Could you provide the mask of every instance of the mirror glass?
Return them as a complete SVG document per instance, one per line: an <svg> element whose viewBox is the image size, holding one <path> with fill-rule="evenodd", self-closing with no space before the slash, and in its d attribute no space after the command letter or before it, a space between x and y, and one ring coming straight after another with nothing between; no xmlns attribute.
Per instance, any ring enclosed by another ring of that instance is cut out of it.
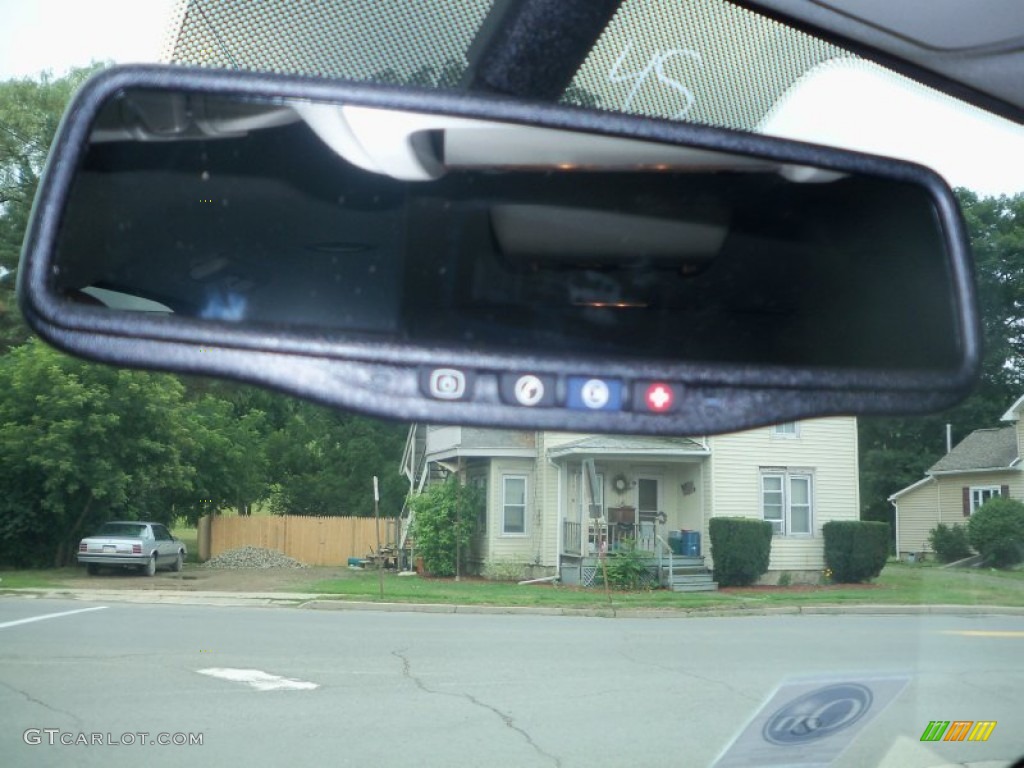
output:
<svg viewBox="0 0 1024 768"><path fill-rule="evenodd" d="M361 107L145 89L124 91L104 106L71 190L58 240L51 287L63 300L115 312L145 312L163 324L188 319L331 338L565 357L574 355L684 363L771 364L799 367L947 370L960 366L957 316L944 237L929 192L915 184L685 147L551 129Z"/></svg>

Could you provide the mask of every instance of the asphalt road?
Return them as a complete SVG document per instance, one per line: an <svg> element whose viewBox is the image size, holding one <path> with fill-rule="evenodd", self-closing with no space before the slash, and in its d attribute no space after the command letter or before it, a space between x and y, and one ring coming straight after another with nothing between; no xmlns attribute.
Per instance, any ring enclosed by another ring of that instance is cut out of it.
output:
<svg viewBox="0 0 1024 768"><path fill-rule="evenodd" d="M1024 616L785 616L738 618L623 619L367 612L152 604L102 603L5 597L0 601L0 764L6 766L218 765L503 766L685 766L710 764L784 679L812 676L858 680L880 675L909 675L910 682L887 709L869 723L835 765L930 766L961 762L1002 764L1024 753ZM929 720L998 720L989 742L921 744L919 739ZM203 744L150 744L189 738L198 734ZM133 743L60 744L81 739Z"/></svg>

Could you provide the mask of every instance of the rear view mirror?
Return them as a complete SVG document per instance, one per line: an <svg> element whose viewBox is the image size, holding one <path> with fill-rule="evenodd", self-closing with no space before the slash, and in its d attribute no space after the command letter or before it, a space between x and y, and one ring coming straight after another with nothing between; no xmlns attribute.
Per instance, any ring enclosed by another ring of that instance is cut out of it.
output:
<svg viewBox="0 0 1024 768"><path fill-rule="evenodd" d="M18 284L23 311L39 334L72 353L119 364L231 377L378 415L435 422L640 433L709 433L816 415L927 410L947 406L965 394L979 366L978 333L969 254L955 199L937 175L916 165L699 126L465 96L234 73L143 67L108 70L87 84L70 107L56 141L27 235Z"/></svg>

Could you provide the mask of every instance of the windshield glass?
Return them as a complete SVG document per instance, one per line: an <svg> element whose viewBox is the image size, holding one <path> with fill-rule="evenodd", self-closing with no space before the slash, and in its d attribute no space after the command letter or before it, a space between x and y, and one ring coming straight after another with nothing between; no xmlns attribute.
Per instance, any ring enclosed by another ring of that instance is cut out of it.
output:
<svg viewBox="0 0 1024 768"><path fill-rule="evenodd" d="M60 114L90 59L58 59L73 45L52 30L72 26L75 40L130 37L139 3L42 4L37 27L0 4L1 47L47 48L54 72L0 70L0 710L3 765L210 764L422 764L428 766L885 765L891 768L1007 764L1022 755L1020 689L1024 679L1024 371L1024 128L953 100L824 40L725 0L625 0L558 98L562 103L865 149L928 163L956 186L975 256L986 350L980 385L961 406L929 416L809 418L727 435L636 436L450 425L429 412L416 424L370 419L230 382L102 366L60 354L36 339L17 313L14 285L22 237ZM480 41L508 3L477 0L262 2L183 0L160 4L164 62L462 90L479 58ZM144 543L144 556L115 569L79 556L85 536L139 536L144 525L110 519L159 521L180 541ZM550 381L528 373L501 384L523 406L548 405ZM653 380L640 395L650 410L671 406L672 390ZM620 396L580 376L577 403ZM466 383L442 367L429 383L442 395ZM923 287L909 276L885 295L890 303ZM679 322L664 333L695 339L700 325ZM202 281L224 267L214 261L188 266ZM355 243L339 242L323 258L351 257ZM273 230L281 212L268 205L257 222ZM606 345L599 328L572 345ZM764 280L795 287L766 264ZM495 278L484 284L491 297L508 287ZM139 55L98 52L93 58L138 59Z"/></svg>

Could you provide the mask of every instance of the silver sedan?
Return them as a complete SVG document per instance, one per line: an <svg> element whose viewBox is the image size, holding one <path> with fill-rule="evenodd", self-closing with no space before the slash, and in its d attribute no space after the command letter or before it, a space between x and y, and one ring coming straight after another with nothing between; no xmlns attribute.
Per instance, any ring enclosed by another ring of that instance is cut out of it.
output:
<svg viewBox="0 0 1024 768"><path fill-rule="evenodd" d="M158 567L168 567L173 571L181 571L186 553L185 544L172 536L169 530L163 524L137 521L113 521L104 524L95 534L82 540L78 550L78 562L86 564L89 574L96 574L101 566L137 568L148 576L153 576Z"/></svg>

